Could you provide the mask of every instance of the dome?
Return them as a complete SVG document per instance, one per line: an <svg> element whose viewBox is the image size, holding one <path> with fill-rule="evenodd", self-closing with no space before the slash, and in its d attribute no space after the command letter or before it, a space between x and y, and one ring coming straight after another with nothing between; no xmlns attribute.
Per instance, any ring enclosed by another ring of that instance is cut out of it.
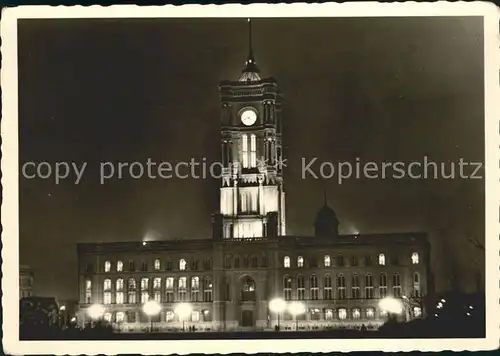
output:
<svg viewBox="0 0 500 356"><path fill-rule="evenodd" d="M322 206L316 215L315 225L315 236L320 237L331 236L333 237L338 236L338 228L339 222L337 217L334 211L326 203Z"/></svg>

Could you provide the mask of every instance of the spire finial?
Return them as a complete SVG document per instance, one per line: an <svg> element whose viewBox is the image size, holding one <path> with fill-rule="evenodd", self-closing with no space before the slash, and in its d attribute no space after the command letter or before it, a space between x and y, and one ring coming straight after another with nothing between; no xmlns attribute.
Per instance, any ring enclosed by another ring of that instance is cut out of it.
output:
<svg viewBox="0 0 500 356"><path fill-rule="evenodd" d="M256 64L253 52L252 41L252 27L251 20L252 19L248 18L248 47L249 51L248 56L245 67L242 71L242 75L240 77L239 81L246 82L254 82L260 80L260 74L259 76L260 71Z"/></svg>
<svg viewBox="0 0 500 356"><path fill-rule="evenodd" d="M248 39L249 53L248 57L247 64L255 62L254 56L253 56L252 37L252 25L251 20L252 19L248 18Z"/></svg>

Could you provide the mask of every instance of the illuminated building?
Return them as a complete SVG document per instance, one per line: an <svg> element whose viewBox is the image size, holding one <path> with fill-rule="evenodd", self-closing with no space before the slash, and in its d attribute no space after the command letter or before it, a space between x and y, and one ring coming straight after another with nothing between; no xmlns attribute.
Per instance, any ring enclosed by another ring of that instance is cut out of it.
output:
<svg viewBox="0 0 500 356"><path fill-rule="evenodd" d="M410 319L422 315L422 297L429 293L429 244L425 233L338 235L339 220L325 200L314 221L314 236L286 236L285 196L282 171L282 95L276 79L262 78L250 46L250 53L241 75L237 80L220 82L221 106L221 135L223 174L220 184L220 213L213 216L213 238L194 240L150 241L78 244L80 321L89 320L86 311L92 304L102 304L104 308L103 318L125 331L147 331L151 321L141 310L141 306L150 299L156 300L163 307L153 320L155 328L165 331L194 327L198 330L222 331L271 329L276 325L277 315L269 310L269 302L275 298L283 298L289 305L293 301L303 303L306 312L293 315L286 311L280 317L282 330L306 329L378 327L387 318L379 307L379 299L389 296L399 299L404 307L400 318ZM174 312L178 303L190 303L191 315L183 319Z"/></svg>

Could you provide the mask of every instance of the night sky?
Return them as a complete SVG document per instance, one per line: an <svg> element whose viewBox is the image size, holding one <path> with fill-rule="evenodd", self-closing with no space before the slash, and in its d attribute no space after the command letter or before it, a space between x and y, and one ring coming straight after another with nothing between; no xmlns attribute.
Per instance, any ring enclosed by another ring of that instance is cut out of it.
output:
<svg viewBox="0 0 500 356"><path fill-rule="evenodd" d="M160 161L219 160L220 152L219 80L238 78L248 52L246 19L128 19L126 20L21 20L18 34L20 163L32 161L88 163L82 181L76 186L74 175L56 185L53 179L20 179L20 262L34 268L36 294L76 299L77 291L76 243L158 239L211 238L210 214L218 209L218 179L125 179L99 184L100 161ZM484 180L350 179L339 185L336 176L330 180L300 179L301 158L335 162L344 161L422 161L425 155L435 161L484 161L483 34L481 18L327 18L323 19L254 19L253 24L254 53L264 76L276 77L285 94L284 119L284 145L288 166L284 172L287 206L288 233L312 235L312 225L326 188L329 204L339 216L341 233L367 233L428 231L432 244L432 260L438 290L446 289L450 266L457 265L464 288L473 288L473 277L478 266L482 271L485 258L467 242L467 235L484 242Z"/></svg>

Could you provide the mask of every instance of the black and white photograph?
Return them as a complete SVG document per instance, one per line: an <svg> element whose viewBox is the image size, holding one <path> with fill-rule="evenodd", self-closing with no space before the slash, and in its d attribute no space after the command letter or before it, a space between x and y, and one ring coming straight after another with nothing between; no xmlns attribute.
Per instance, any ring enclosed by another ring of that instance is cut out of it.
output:
<svg viewBox="0 0 500 356"><path fill-rule="evenodd" d="M82 8L20 7L5 10L2 22L2 184L3 304L4 348L12 353L145 353L145 347L155 353L356 351L363 350L498 349L499 181L499 68L499 10L487 3L397 5L369 3L364 9L353 4L156 7L130 10L125 6Z"/></svg>

